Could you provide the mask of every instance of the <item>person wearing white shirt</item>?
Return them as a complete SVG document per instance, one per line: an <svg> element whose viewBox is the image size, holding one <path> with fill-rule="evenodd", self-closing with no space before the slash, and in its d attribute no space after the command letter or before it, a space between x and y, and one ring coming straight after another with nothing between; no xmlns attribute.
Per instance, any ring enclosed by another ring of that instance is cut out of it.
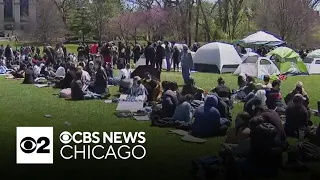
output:
<svg viewBox="0 0 320 180"><path fill-rule="evenodd" d="M131 77L132 70L130 68L130 64L127 64L125 68L120 70L119 73L118 78L119 80L124 79L130 79Z"/></svg>
<svg viewBox="0 0 320 180"><path fill-rule="evenodd" d="M91 80L91 78L88 72L84 70L84 65L81 61L81 63L79 63L78 69L82 71L82 76L81 81L82 79L83 84L88 86L90 84Z"/></svg>
<svg viewBox="0 0 320 180"><path fill-rule="evenodd" d="M41 69L36 63L33 68L34 73L35 77L38 77L40 74Z"/></svg>

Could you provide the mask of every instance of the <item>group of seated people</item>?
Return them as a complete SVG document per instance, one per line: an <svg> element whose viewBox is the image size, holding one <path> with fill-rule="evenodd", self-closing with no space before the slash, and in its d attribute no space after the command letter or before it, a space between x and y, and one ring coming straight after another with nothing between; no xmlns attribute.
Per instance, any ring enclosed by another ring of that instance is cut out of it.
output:
<svg viewBox="0 0 320 180"><path fill-rule="evenodd" d="M205 93L204 90L196 86L193 79L191 79L185 84L180 93L180 91L176 82L163 81L161 84L162 90L159 103L160 109L158 118L164 120L173 121L179 124L183 124L189 126L194 136L199 137L204 137L221 136L225 135L231 123L230 105L222 98L229 98L231 95L230 89L224 85L224 80L220 77L218 81L218 86L209 93Z"/></svg>

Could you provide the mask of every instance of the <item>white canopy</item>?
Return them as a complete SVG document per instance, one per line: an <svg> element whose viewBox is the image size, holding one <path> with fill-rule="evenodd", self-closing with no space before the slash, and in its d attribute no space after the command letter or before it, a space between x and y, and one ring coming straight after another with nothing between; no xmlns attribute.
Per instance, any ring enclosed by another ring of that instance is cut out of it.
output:
<svg viewBox="0 0 320 180"><path fill-rule="evenodd" d="M203 46L199 48L195 54L194 59L194 63L197 64L201 64L216 65L220 71L221 74L222 72L223 66L228 65L238 65L242 63L242 61L239 55L235 49L233 45L217 42L213 42L215 43L210 43Z"/></svg>
<svg viewBox="0 0 320 180"><path fill-rule="evenodd" d="M258 54L254 53L248 53L242 57L243 63L240 65L238 67L234 73L236 75L243 73L252 77L257 77L259 78L264 76L265 75L280 74L280 72L276 65L266 57L260 57Z"/></svg>
<svg viewBox="0 0 320 180"><path fill-rule="evenodd" d="M281 40L272 35L267 33L263 31L258 31L258 32L248 36L240 41L240 42L248 44L270 44L268 43L275 45L283 44L284 42Z"/></svg>

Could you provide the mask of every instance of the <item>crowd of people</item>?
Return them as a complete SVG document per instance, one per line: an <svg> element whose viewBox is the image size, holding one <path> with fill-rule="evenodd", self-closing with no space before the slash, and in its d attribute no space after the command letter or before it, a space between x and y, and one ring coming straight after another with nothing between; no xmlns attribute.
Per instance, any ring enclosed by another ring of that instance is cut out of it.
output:
<svg viewBox="0 0 320 180"><path fill-rule="evenodd" d="M152 125L167 125L190 130L192 135L198 137L211 137L228 135L227 139L233 139L231 144L238 144L227 151L235 152L245 140L251 144L240 155L236 153L238 159L236 164L247 176L263 176L267 174L275 175L280 166L282 159L282 153L288 150L287 136L298 138L302 137L317 140L313 143L320 145L319 128L314 126L311 121L311 112L309 106L309 97L302 82L298 82L292 91L282 99L281 90L281 80L275 80L271 81L269 76L264 76L264 83L256 83L254 78L241 73L238 79L238 90L231 90L221 76L217 81L217 85L209 93L196 85L194 79L190 77L190 70L193 66L192 56L187 45L183 45L182 51L173 45L169 47L169 43L164 41L165 47L160 41L154 44L150 43L144 48L137 44L132 51L129 46L121 43L117 46L113 42L104 44L95 44L88 46L83 44L79 45L77 55L68 53L63 44L57 44L55 48L47 44L42 51L43 57L39 47L29 46L13 49L9 45L5 48L1 46L0 54L4 54L1 63L7 67L14 78L24 78L23 83L28 84L38 83L44 79L53 83L55 88L65 89L70 87L70 100L83 100L87 98L97 97L102 98L108 95L108 84L119 85L119 92L133 96L145 96L145 104L153 104L153 109L151 115ZM181 61L184 84L180 92L177 82L162 81L153 76L151 72L145 72L140 76L132 76L133 72L130 63L131 59L137 61L144 52L146 59L146 65L150 64L160 72L163 57L169 65L167 70L170 71L172 58L176 68ZM244 102L243 112L239 112L235 119L235 134L229 133L232 120L231 111L236 98ZM119 70L118 76L113 75L114 64ZM315 128L317 133L312 133ZM198 47L197 43L194 48Z"/></svg>

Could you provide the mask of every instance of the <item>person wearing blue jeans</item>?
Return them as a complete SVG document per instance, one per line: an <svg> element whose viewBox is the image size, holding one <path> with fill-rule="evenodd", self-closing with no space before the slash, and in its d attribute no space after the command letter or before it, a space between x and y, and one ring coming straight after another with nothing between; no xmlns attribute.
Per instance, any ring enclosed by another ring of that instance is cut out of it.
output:
<svg viewBox="0 0 320 180"><path fill-rule="evenodd" d="M193 59L190 51L189 50L188 46L187 45L183 45L183 49L181 55L181 62L182 74L185 84L189 81L190 77L190 69L192 69L194 64L193 61Z"/></svg>

